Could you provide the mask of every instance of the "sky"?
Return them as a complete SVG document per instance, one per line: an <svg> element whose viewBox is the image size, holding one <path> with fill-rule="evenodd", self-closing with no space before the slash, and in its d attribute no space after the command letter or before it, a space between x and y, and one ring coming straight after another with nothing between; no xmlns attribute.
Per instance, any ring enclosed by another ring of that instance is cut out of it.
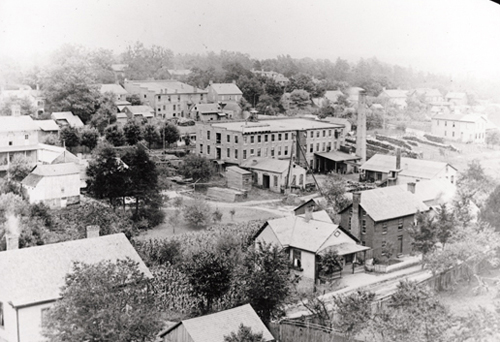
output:
<svg viewBox="0 0 500 342"><path fill-rule="evenodd" d="M91 48L108 48L118 53L138 40L147 46L160 45L179 53L200 53L225 50L247 53L254 58L273 58L279 55L290 55L295 58L309 57L334 60L340 57L355 63L360 58L376 57L382 61L418 70L481 78L500 78L500 6L488 0L250 0L39 0L0 0L0 53L23 63L32 63L66 43L82 45Z"/></svg>

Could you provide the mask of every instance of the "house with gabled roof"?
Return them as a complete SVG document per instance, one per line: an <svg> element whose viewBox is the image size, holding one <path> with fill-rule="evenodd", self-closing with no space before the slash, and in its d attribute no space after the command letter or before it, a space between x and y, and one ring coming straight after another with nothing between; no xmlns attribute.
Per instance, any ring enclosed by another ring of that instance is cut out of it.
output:
<svg viewBox="0 0 500 342"><path fill-rule="evenodd" d="M69 111L65 112L55 112L51 113L51 119L55 120L57 124L61 127L65 127L68 126L74 128L80 128L84 126L84 125L80 118Z"/></svg>
<svg viewBox="0 0 500 342"><path fill-rule="evenodd" d="M415 221L415 215L419 212L425 212L430 209L416 196L412 192L397 186L381 188L352 193L353 203L348 206L339 213L341 217L340 227L347 231L360 240L363 246L368 246L373 249L373 256L379 258L384 255L386 249L391 249L395 255L409 254L411 251L411 240L407 228L413 225Z"/></svg>
<svg viewBox="0 0 500 342"><path fill-rule="evenodd" d="M56 138L60 138L59 137L60 128L54 120L35 120L34 123L39 126L38 139L40 141L44 141L46 140L48 136L52 136Z"/></svg>
<svg viewBox="0 0 500 342"><path fill-rule="evenodd" d="M445 97L446 102L447 102L453 105L458 106L467 105L468 100L467 98L467 94L463 92L448 92Z"/></svg>
<svg viewBox="0 0 500 342"><path fill-rule="evenodd" d="M407 106L407 101L406 103L408 91L404 90L396 89L386 89L384 88L377 98L386 100L390 103L400 107L401 108L406 108Z"/></svg>
<svg viewBox="0 0 500 342"><path fill-rule="evenodd" d="M160 341L169 342L223 342L225 337L238 332L240 324L250 328L253 333L262 333L264 342L274 341L274 337L249 303L234 308L207 315L181 321L173 325L159 334Z"/></svg>
<svg viewBox="0 0 500 342"><path fill-rule="evenodd" d="M52 208L63 208L69 205L80 203L80 168L74 163L60 163L58 164L46 164L38 165L23 179L21 183L26 193L30 204L37 203L43 203Z"/></svg>
<svg viewBox="0 0 500 342"><path fill-rule="evenodd" d="M216 83L210 82L209 86L206 89L208 93L208 102L212 103L227 102L239 102L242 97L242 91L238 87L235 82L231 83Z"/></svg>
<svg viewBox="0 0 500 342"><path fill-rule="evenodd" d="M116 97L116 101L126 101L126 97L127 97L129 93L119 84L113 83L115 84L101 84L99 89L101 94L110 93L114 94Z"/></svg>
<svg viewBox="0 0 500 342"><path fill-rule="evenodd" d="M427 160L401 157L400 154L395 156L391 155L375 154L360 167L361 173L360 178L366 180L383 183L387 182L391 185L400 184L405 184L409 182L442 178L447 179L450 183L454 184L457 176L457 169L451 165L445 162Z"/></svg>
<svg viewBox="0 0 500 342"><path fill-rule="evenodd" d="M483 115L472 113L463 114L456 112L454 113L442 113L435 115L432 119L431 130L432 134L446 139L471 143L485 143L486 131L488 122L487 118Z"/></svg>
<svg viewBox="0 0 500 342"><path fill-rule="evenodd" d="M38 140L40 128L30 116L0 116L0 172L4 172L8 170L10 163L15 159L13 158L24 157L33 167L37 161Z"/></svg>
<svg viewBox="0 0 500 342"><path fill-rule="evenodd" d="M256 244L261 243L272 244L276 245L289 255L290 263L296 274L301 277L299 286L304 287L311 287L319 282L320 272L321 255L330 250L335 250L339 255L343 257L346 264L351 264L357 260L357 253L371 249L369 247L359 245L355 239L354 239L332 222L329 216L324 210L314 212L308 207L304 215L288 216L276 219L268 220L259 231L256 235L255 240Z"/></svg>
<svg viewBox="0 0 500 342"><path fill-rule="evenodd" d="M71 272L74 262L93 264L106 260L115 261L128 258L138 263L139 269L150 279L152 275L132 245L123 233L104 236L99 237L98 227L88 227L88 238L27 248L16 249L17 240L11 240L7 251L0 252L0 340L10 342L40 342L45 340L41 335L41 325L46 316L47 312L60 297L60 289L64 285L66 275Z"/></svg>

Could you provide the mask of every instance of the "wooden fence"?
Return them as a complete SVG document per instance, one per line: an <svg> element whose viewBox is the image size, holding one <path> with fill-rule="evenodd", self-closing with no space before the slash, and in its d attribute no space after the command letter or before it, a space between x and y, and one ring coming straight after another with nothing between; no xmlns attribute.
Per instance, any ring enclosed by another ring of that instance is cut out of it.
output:
<svg viewBox="0 0 500 342"><path fill-rule="evenodd" d="M312 323L295 320L284 320L278 323L271 323L269 328L277 341L282 342L361 342L361 340L353 339L349 340L339 333L332 329L324 326Z"/></svg>

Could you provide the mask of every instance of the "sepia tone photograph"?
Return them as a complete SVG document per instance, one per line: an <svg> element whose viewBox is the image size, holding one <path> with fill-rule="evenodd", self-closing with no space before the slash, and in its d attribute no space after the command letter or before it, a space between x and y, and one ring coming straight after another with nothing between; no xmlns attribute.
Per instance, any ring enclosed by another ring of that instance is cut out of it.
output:
<svg viewBox="0 0 500 342"><path fill-rule="evenodd" d="M500 43L500 5L490 0L183 0L0 0L0 342L500 342Z"/></svg>

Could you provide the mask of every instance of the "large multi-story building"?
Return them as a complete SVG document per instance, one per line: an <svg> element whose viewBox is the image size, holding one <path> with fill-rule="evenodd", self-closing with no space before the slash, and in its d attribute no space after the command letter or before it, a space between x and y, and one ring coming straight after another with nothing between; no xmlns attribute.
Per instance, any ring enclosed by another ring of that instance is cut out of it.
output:
<svg viewBox="0 0 500 342"><path fill-rule="evenodd" d="M151 106L155 111L155 116L167 119L187 116L192 106L201 103L207 103L207 90L203 90L174 80L150 81L131 81L125 80L125 88L129 93L139 95L143 104Z"/></svg>
<svg viewBox="0 0 500 342"><path fill-rule="evenodd" d="M240 165L252 157L262 157L284 159L289 159L292 155L295 162L299 165L319 171L320 165L316 153L334 151L344 144L345 138L344 125L300 118L287 118L285 119L272 119L255 122L240 121L213 123L198 123L197 128L197 153L210 159L219 161L227 164Z"/></svg>
<svg viewBox="0 0 500 342"><path fill-rule="evenodd" d="M463 115L459 114L448 114L444 113L436 115L432 119L432 124L431 128L432 134L446 139L464 142L472 142L485 143L487 119L483 116L475 114L467 114Z"/></svg>
<svg viewBox="0 0 500 342"><path fill-rule="evenodd" d="M16 156L21 156L25 158L33 165L37 163L38 137L40 129L30 116L0 116L0 172L6 171L8 169L10 164Z"/></svg>
<svg viewBox="0 0 500 342"><path fill-rule="evenodd" d="M235 83L214 83L210 81L210 83L206 90L208 91L208 101L212 103L227 102L229 101L238 102L242 99L242 92Z"/></svg>

